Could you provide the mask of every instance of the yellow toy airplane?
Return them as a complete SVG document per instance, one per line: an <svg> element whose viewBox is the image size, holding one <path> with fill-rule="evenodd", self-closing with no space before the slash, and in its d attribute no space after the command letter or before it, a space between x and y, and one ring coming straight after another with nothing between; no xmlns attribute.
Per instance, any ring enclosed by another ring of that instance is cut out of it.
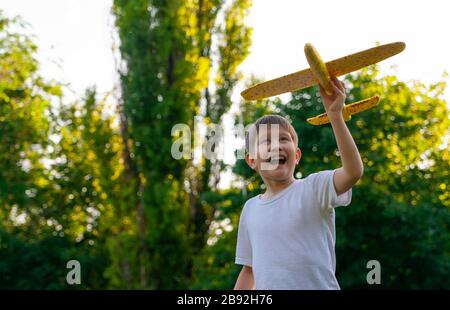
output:
<svg viewBox="0 0 450 310"><path fill-rule="evenodd" d="M325 89L326 93L330 95L334 92L331 84L330 75L339 76L346 74L381 61L402 52L405 48L405 43L401 42L397 42L379 46L324 63L314 47L310 43L305 44L305 55L310 66L310 68L252 86L241 93L242 97L247 100L256 100L281 94L286 92L290 92L319 84ZM345 121L350 120L353 115L373 107L378 104L379 98L377 95L348 105L344 105L343 116ZM321 125L329 122L327 115L324 113L306 120L313 125Z"/></svg>

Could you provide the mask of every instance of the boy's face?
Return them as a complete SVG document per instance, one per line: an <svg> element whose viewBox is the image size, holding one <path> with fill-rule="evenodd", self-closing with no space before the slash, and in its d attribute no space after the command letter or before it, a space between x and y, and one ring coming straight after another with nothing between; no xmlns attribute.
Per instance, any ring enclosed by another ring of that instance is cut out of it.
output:
<svg viewBox="0 0 450 310"><path fill-rule="evenodd" d="M301 157L301 153L289 131L278 125L260 125L256 139L253 139L254 143L254 147L253 151L246 155L246 160L250 167L259 173L265 182L267 180L271 181L280 182L293 177L294 170Z"/></svg>

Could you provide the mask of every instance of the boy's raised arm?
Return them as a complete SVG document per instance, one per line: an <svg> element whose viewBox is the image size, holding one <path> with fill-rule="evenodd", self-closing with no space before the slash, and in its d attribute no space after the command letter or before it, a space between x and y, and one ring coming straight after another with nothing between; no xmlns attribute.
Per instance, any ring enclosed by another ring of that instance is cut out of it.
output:
<svg viewBox="0 0 450 310"><path fill-rule="evenodd" d="M344 193L350 189L363 175L363 164L359 152L351 134L345 123L342 114L345 98L345 94L344 83L339 81L336 77L331 77L334 91L333 95L327 95L322 87L320 90L324 106L333 129L341 159L342 167L335 172L333 181L337 195Z"/></svg>
<svg viewBox="0 0 450 310"><path fill-rule="evenodd" d="M239 275L235 285L234 290L250 290L255 289L255 286L253 274L252 267L247 266L243 266L243 267Z"/></svg>

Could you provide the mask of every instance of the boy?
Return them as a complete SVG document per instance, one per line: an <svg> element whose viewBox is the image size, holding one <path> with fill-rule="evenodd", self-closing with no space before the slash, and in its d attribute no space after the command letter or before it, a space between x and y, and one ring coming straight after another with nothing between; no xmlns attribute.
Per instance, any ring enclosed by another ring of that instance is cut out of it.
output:
<svg viewBox="0 0 450 310"><path fill-rule="evenodd" d="M292 174L301 157L301 153L296 132L287 120L280 116L274 115L265 116L256 121L253 127L257 136L250 134L246 142L247 149L246 161L251 168L258 172L266 187L265 193L252 198L245 203L240 219L236 252L236 263L243 266L235 285L235 289L340 289L335 274L335 238L334 207L348 205L351 200L351 187L363 176L363 164L354 141L342 117L342 111L345 99L344 84L332 76L333 94L329 97L321 87L320 91L325 109L333 129L342 162L342 168L314 173L303 179L296 180ZM254 145L256 152L251 151Z"/></svg>

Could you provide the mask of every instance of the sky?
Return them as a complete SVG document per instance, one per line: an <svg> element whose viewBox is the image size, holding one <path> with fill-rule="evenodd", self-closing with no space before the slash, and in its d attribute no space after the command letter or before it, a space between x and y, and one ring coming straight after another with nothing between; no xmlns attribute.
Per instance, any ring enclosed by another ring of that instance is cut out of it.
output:
<svg viewBox="0 0 450 310"><path fill-rule="evenodd" d="M330 60L373 47L377 41L382 44L404 40L407 46L404 52L382 62L383 66L388 67L394 64L398 66L398 76L402 79L419 79L425 82L433 82L439 80L444 70L450 71L450 42L447 38L450 28L450 20L448 16L450 9L450 2L437 0L421 1L413 0L407 1L379 0L375 1L353 0L327 1L323 0L307 1L283 0L272 1L268 0L256 0L247 23L254 27L253 42L250 55L242 67L245 73L252 72L267 78L272 78L308 67L303 52L304 43L309 42L315 46L325 61Z"/></svg>
<svg viewBox="0 0 450 310"><path fill-rule="evenodd" d="M434 82L440 79L444 70L450 71L450 41L447 37L450 30L450 20L447 15L450 10L450 2L444 0L410 1L376 0L378 1L344 0L336 1L328 0L300 1L296 0L255 0L246 22L253 27L253 42L250 55L240 67L246 77L253 73L264 79L270 79L306 68L307 63L303 53L303 47L306 42L312 43L325 61L373 47L377 41L382 44L397 41L404 41L407 45L405 51L381 63L385 67L396 64L398 76L403 79L419 79L425 82ZM82 93L86 87L96 84L101 93L110 90L114 82L114 64L111 48L111 26L110 7L113 0L0 0L0 7L8 16L21 15L31 26L30 31L36 35L36 42L39 48L39 58L43 75L70 84L75 92Z"/></svg>
<svg viewBox="0 0 450 310"><path fill-rule="evenodd" d="M303 53L304 43L311 42L326 61L373 47L378 42L382 44L403 40L407 45L405 51L380 63L382 70L387 70L391 65L396 65L396 73L400 79L408 80L416 79L428 83L440 81L444 71L450 72L450 41L447 36L450 31L450 2L445 0L410 0L406 1L382 0L373 1L353 0L318 0L310 1L288 0L255 0L246 23L253 27L253 43L248 57L240 67L246 78L253 74L264 80L270 79L304 69L308 66ZM112 19L110 15L111 0L0 0L0 7L8 17L20 15L31 25L30 32L35 34L35 41L39 48L38 58L41 63L41 72L44 77L70 84L73 99L79 97L88 86L96 85L99 93L106 93L112 88L116 78L113 55L111 51L112 39ZM240 85L233 96L234 102L239 100ZM450 92L447 87L446 98L450 103ZM227 154L228 162L234 161Z"/></svg>
<svg viewBox="0 0 450 310"><path fill-rule="evenodd" d="M112 20L109 14L112 0L0 0L0 8L9 18L19 14L30 26L27 32L35 34L35 42L38 47L38 58L40 62L42 75L47 78L70 84L70 88L78 95L83 94L85 89L90 86L96 85L100 93L108 92L112 87L115 80L115 72L114 61L111 49L111 28ZM71 99L77 96L68 94Z"/></svg>

